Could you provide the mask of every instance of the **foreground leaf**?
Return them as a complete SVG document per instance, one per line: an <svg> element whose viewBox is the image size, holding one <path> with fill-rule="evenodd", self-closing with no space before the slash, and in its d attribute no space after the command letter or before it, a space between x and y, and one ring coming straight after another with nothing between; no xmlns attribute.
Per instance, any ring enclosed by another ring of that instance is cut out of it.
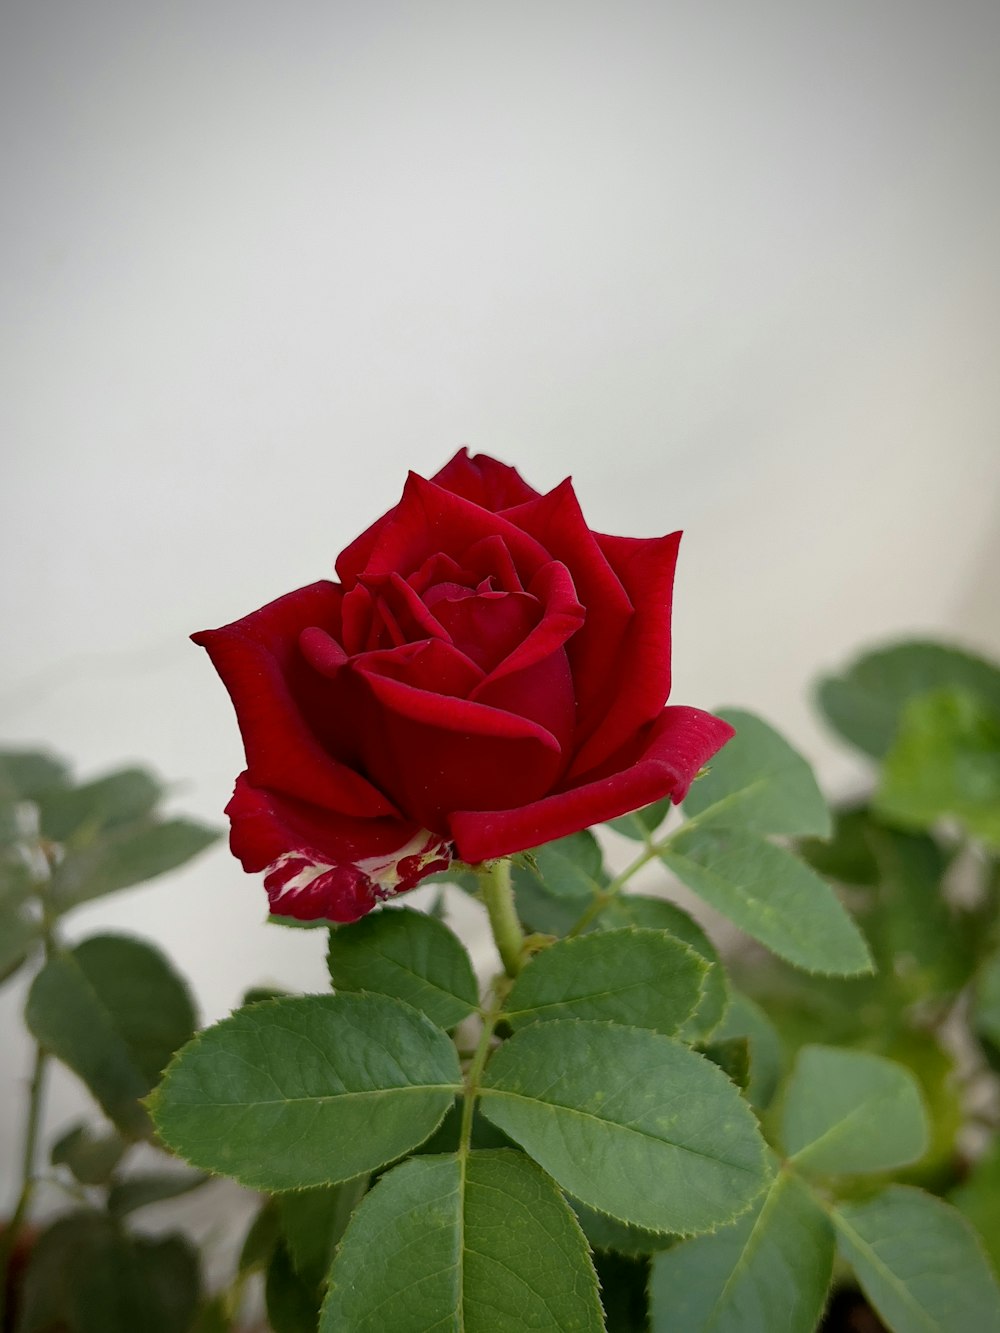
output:
<svg viewBox="0 0 1000 1333"><path fill-rule="evenodd" d="M736 709L719 710L719 716L736 728L736 734L713 759L707 772L692 786L683 806L687 817L700 816L716 827L727 827L760 834L808 835L828 836L831 829L831 815L808 763L772 728L756 715Z"/></svg>
<svg viewBox="0 0 1000 1333"><path fill-rule="evenodd" d="M328 964L335 989L342 992L364 991L396 997L423 1011L438 1027L452 1028L476 1009L478 1001L477 983L467 951L453 932L439 920L406 907L382 909L353 924L330 931Z"/></svg>
<svg viewBox="0 0 1000 1333"><path fill-rule="evenodd" d="M996 1333L1000 1328L1000 1293L975 1233L955 1209L922 1191L903 1186L892 1186L868 1203L840 1204L832 1213L841 1254L852 1267L866 1296L893 1333Z"/></svg>
<svg viewBox="0 0 1000 1333"><path fill-rule="evenodd" d="M560 1333L599 1333L604 1328L596 1281L584 1238L570 1210L548 1178L519 1152L505 1150L470 1153L464 1162L457 1156L418 1158L393 1169L366 1197L349 1227L332 1268L319 1333L429 1333L515 1333L534 1328Z"/></svg>
<svg viewBox="0 0 1000 1333"><path fill-rule="evenodd" d="M411 1007L387 997L345 994L283 998L250 1006L202 1033L177 1056L150 1102L157 1128L167 1144L195 1166L231 1176L253 1188L280 1190L335 1183L375 1170L421 1143L441 1121L462 1081L456 1049L445 1033Z"/></svg>
<svg viewBox="0 0 1000 1333"><path fill-rule="evenodd" d="M920 1090L912 1074L902 1066L869 1052L809 1045L800 1051L786 1090L782 1108L781 1133L785 1153L799 1169L815 1174L852 1174L894 1169L917 1161L928 1148L929 1125Z"/></svg>
<svg viewBox="0 0 1000 1333"><path fill-rule="evenodd" d="M754 1208L738 1222L710 1235L691 1238L655 1257L650 1291L652 1333L795 1333L813 1333L823 1309L832 1274L835 1240L828 1220L805 1187L793 1174L782 1172Z"/></svg>
<svg viewBox="0 0 1000 1333"><path fill-rule="evenodd" d="M696 829L680 835L659 857L678 878L716 910L782 958L805 970L835 975L853 975L871 970L871 959L865 940L829 886L802 862L785 849L749 834Z"/></svg>
<svg viewBox="0 0 1000 1333"><path fill-rule="evenodd" d="M707 965L691 947L661 931L633 927L559 941L535 957L518 977L506 1003L504 1016L515 1030L533 1023L565 1018L603 1019L673 1035L691 1017L700 1000Z"/></svg>
<svg viewBox="0 0 1000 1333"><path fill-rule="evenodd" d="M712 1228L740 1214L760 1191L770 1174L754 1117L736 1089L715 1065L661 1034L606 1023L563 1021L530 1025L501 1046L488 1065L482 1087L483 1113L536 1159L566 1190L584 1203L629 1223L656 1231L687 1233Z"/></svg>
<svg viewBox="0 0 1000 1333"><path fill-rule="evenodd" d="M597 920L597 927L603 930L611 930L630 925L663 931L687 944L709 965L698 1006L679 1034L684 1041L703 1040L713 1034L725 1014L729 1001L729 996L725 972L716 949L700 925L687 913L675 904L660 898L636 894L621 894L611 902Z"/></svg>

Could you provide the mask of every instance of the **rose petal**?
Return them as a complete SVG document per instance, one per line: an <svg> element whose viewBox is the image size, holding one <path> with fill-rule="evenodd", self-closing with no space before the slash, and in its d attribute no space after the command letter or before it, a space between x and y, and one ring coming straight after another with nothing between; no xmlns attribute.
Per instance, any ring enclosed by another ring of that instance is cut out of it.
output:
<svg viewBox="0 0 1000 1333"><path fill-rule="evenodd" d="M482 539L492 535L501 535L522 578L529 578L551 558L543 547L526 532L487 510L411 473L399 504L346 548L336 562L337 571L345 586L351 586L364 574L406 573L417 569L438 550L457 555Z"/></svg>
<svg viewBox="0 0 1000 1333"><path fill-rule="evenodd" d="M474 689L469 695L469 699L532 720L553 734L566 758L570 755L576 720L576 705L572 675L565 649L559 648L522 670L502 674L494 673ZM559 779L565 763L560 767Z"/></svg>
<svg viewBox="0 0 1000 1333"><path fill-rule="evenodd" d="M570 638L578 632L586 620L586 613L577 598L572 578L564 565L553 560L537 572L530 584L529 591L544 607L542 619L491 671L488 678L490 682L531 667L564 646Z"/></svg>
<svg viewBox="0 0 1000 1333"><path fill-rule="evenodd" d="M484 679L484 672L456 646L438 639L428 639L399 647L361 655L352 661L357 673L380 676L435 695L465 697Z"/></svg>
<svg viewBox="0 0 1000 1333"><path fill-rule="evenodd" d="M427 590L425 596L437 619L450 636L452 643L485 671L489 671L525 641L540 620L544 610L537 599L527 593L485 592L481 593L448 585L438 585Z"/></svg>
<svg viewBox="0 0 1000 1333"><path fill-rule="evenodd" d="M682 801L698 771L733 734L733 728L713 715L688 707L667 707L652 726L640 756L621 771L516 808L488 810L463 810L452 814L449 824L460 860L473 864L539 845L630 812L669 795L675 803Z"/></svg>
<svg viewBox="0 0 1000 1333"><path fill-rule="evenodd" d="M587 613L585 622L567 648L576 686L580 729L585 736L611 705L618 687L616 654L633 614L633 605L585 521L569 479L548 494L507 512L506 517L533 537L570 571L578 598Z"/></svg>
<svg viewBox="0 0 1000 1333"><path fill-rule="evenodd" d="M524 502L538 495L537 491L522 479L517 470L486 455L469 455L467 447L462 447L431 480L440 487L495 512Z"/></svg>
<svg viewBox="0 0 1000 1333"><path fill-rule="evenodd" d="M357 820L334 816L319 808L253 786L243 774L226 809L231 821L231 848L248 872L266 871L264 882L272 912L304 920L354 921L382 901L409 890L428 875L447 868L451 849L441 838L402 820Z"/></svg>
<svg viewBox="0 0 1000 1333"><path fill-rule="evenodd" d="M193 641L207 650L232 699L246 750L248 771L255 785L264 786L323 805L341 814L371 818L397 813L382 793L323 747L338 744L337 710L328 708L329 683L309 666L298 647L301 632L312 625L338 632L341 589L325 580L293 592L223 628L192 635Z"/></svg>
<svg viewBox="0 0 1000 1333"><path fill-rule="evenodd" d="M671 611L673 583L681 534L677 532L658 539L638 539L597 535L597 539L636 609L618 648L615 665L617 688L610 705L593 732L579 748L569 775L585 774L618 750L661 711L669 695L671 676Z"/></svg>
<svg viewBox="0 0 1000 1333"><path fill-rule="evenodd" d="M382 676L365 673L363 656L352 664L351 673L366 687L358 701L359 733L365 772L419 824L444 833L447 813L455 809L492 808L500 803L519 804L536 799L554 785L564 763L557 739L543 727L522 717L463 699L434 694Z"/></svg>
<svg viewBox="0 0 1000 1333"><path fill-rule="evenodd" d="M494 534L476 542L462 553L462 565L472 573L477 581L490 576L499 590L510 592L525 591L509 551L500 535Z"/></svg>

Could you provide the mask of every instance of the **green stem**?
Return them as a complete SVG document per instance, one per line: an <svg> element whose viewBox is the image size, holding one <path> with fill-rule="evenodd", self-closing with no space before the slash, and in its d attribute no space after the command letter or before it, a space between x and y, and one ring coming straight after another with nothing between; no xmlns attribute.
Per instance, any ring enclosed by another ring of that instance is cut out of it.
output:
<svg viewBox="0 0 1000 1333"><path fill-rule="evenodd" d="M41 1113L47 1054L41 1046L37 1044L30 1088L28 1112L22 1158L22 1184L19 1197L10 1221L0 1238L0 1327L2 1329L8 1292L10 1262L31 1203L35 1184L35 1162L41 1125Z"/></svg>
<svg viewBox="0 0 1000 1333"><path fill-rule="evenodd" d="M463 1159L470 1149L475 1104L479 1091L479 1084L491 1049L493 1034L503 1008L503 989L501 986L496 998L484 1015L482 1032L466 1076L458 1152Z"/></svg>
<svg viewBox="0 0 1000 1333"><path fill-rule="evenodd" d="M504 858L478 867L481 895L487 909L493 935L507 975L512 978L518 975L524 965L524 934L517 915L511 883L511 865L509 859Z"/></svg>

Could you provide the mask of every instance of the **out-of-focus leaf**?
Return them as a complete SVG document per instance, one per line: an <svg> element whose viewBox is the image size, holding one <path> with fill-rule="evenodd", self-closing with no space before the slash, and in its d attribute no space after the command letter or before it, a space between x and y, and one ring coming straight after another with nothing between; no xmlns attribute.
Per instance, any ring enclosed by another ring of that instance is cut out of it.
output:
<svg viewBox="0 0 1000 1333"><path fill-rule="evenodd" d="M121 1218L141 1208L180 1197L208 1183L213 1178L203 1173L171 1171L167 1172L139 1174L123 1178L112 1185L108 1195L108 1209L112 1216Z"/></svg>
<svg viewBox="0 0 1000 1333"><path fill-rule="evenodd" d="M124 1139L113 1130L96 1134L86 1123L79 1123L62 1135L52 1148L50 1159L53 1165L66 1165L81 1184L92 1185L105 1184L121 1160L129 1145Z"/></svg>
<svg viewBox="0 0 1000 1333"><path fill-rule="evenodd" d="M50 1333L56 1328L83 1333L188 1333L197 1307L200 1286L197 1257L187 1242L176 1236L159 1239L126 1236L106 1215L82 1210L59 1219L42 1236L33 1250L26 1277L18 1333Z"/></svg>
<svg viewBox="0 0 1000 1333"><path fill-rule="evenodd" d="M818 691L818 702L830 725L849 742L877 760L883 757L893 743L903 708L912 697L945 687L959 687L979 696L987 706L1000 711L1000 671L990 663L960 649L936 643L907 642L863 654L842 675L821 681Z"/></svg>
<svg viewBox="0 0 1000 1333"><path fill-rule="evenodd" d="M70 773L66 763L48 751L4 750L0 752L0 801L35 800L43 794L54 789L67 786L70 781Z"/></svg>
<svg viewBox="0 0 1000 1333"><path fill-rule="evenodd" d="M722 1023L714 1034L715 1041L727 1041L736 1038L745 1038L749 1045L749 1080L746 1086L748 1100L759 1110L765 1109L771 1102L782 1072L783 1056L780 1038L773 1024L761 1007L744 995L731 993L730 1006Z"/></svg>
<svg viewBox="0 0 1000 1333"><path fill-rule="evenodd" d="M66 787L47 792L39 799L42 834L56 841L65 842L84 831L91 834L135 821L151 813L161 796L163 789L151 774L142 769L132 768L116 771L77 787Z"/></svg>
<svg viewBox="0 0 1000 1333"><path fill-rule="evenodd" d="M975 1228L984 1245L995 1274L1000 1275L1000 1139L995 1139L988 1152L975 1166L963 1182L950 1193L949 1200Z"/></svg>
<svg viewBox="0 0 1000 1333"><path fill-rule="evenodd" d="M955 819L969 835L1000 851L1000 705L991 708L977 696L963 689L946 688L909 699L902 712L893 744L883 759L882 779L873 804L884 819L905 827L925 830L947 816Z"/></svg>
<svg viewBox="0 0 1000 1333"><path fill-rule="evenodd" d="M178 868L219 839L219 831L191 820L178 818L162 822L129 824L109 832L83 848L66 856L54 872L50 888L50 900L56 909L63 912L82 903L144 882Z"/></svg>

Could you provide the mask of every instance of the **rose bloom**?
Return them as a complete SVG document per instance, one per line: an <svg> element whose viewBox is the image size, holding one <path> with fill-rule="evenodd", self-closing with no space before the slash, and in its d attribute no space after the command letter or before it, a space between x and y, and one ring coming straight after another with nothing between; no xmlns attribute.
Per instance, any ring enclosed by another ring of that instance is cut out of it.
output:
<svg viewBox="0 0 1000 1333"><path fill-rule="evenodd" d="M192 636L207 650L234 702L248 762L228 806L232 850L249 873L263 871L272 912L299 918L349 922L457 859L474 864L520 851L616 817L666 796L680 802L698 771L733 733L729 725L702 710L665 704L670 688L670 607L679 533L652 540L603 535L588 528L569 479L542 496L507 465L461 450L431 481L411 474L399 503L352 543L335 562L339 582L323 580L288 594L226 627Z"/></svg>

